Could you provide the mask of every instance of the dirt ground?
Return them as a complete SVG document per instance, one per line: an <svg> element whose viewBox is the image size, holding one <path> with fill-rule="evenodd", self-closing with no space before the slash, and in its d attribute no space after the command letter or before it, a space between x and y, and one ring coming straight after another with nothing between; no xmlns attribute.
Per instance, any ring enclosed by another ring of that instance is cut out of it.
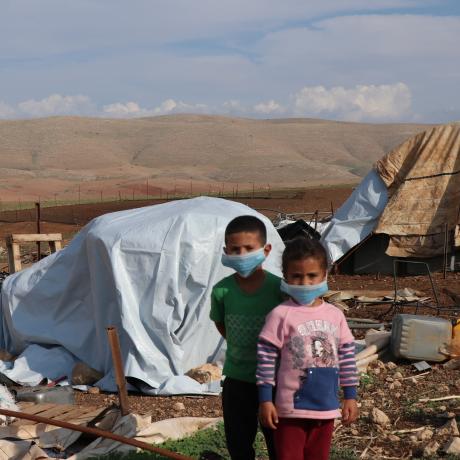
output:
<svg viewBox="0 0 460 460"><path fill-rule="evenodd" d="M420 402L420 398L435 398L460 394L460 371L446 369L440 364L434 364L426 374L421 374L407 361L386 364L376 361L361 378L359 403L361 414L359 421L351 427L337 426L333 443L338 449L351 450L360 458L412 458L421 456L426 445L435 440L442 446L453 434L439 428L448 421L460 417L460 398L437 401ZM349 188L312 189L301 192L293 192L290 196L271 198L247 198L239 200L261 211L272 218L279 212L293 213L319 210L326 211L337 208L348 197L353 189ZM132 394L128 399L134 412L150 413L155 420L181 416L200 416L211 417L222 416L220 396L195 396L151 397ZM102 213L159 203L148 201L136 202L121 202L66 206L42 209L43 220L42 232L62 232L66 240L91 219ZM330 290L368 289L393 291L393 277L368 275L352 276L332 274L329 279ZM459 286L460 273L448 273L446 280L441 273L434 273L434 281L439 300L440 311L434 308L421 307L419 312L426 314L439 314L451 318L457 317L457 312L444 309L453 306L453 300L442 291L445 287ZM10 233L32 233L35 227L33 211L0 212L0 239ZM347 316L351 317L377 319L389 323L396 312L415 312L414 307L402 307L395 311L389 304L372 305L350 302ZM398 288L408 287L421 291L430 298L428 306L437 307L429 279L425 276L398 277ZM90 394L77 392L77 404L107 406L116 403L117 395L103 394ZM381 409L389 418L389 424L381 425L372 422L372 408ZM363 336L363 331L354 331L358 338ZM183 408L178 407L177 402L183 403Z"/></svg>

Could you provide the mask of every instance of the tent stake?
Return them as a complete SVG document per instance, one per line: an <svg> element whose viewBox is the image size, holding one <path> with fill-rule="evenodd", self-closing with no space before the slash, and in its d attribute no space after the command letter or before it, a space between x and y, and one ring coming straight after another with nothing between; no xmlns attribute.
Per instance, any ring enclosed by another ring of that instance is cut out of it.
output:
<svg viewBox="0 0 460 460"><path fill-rule="evenodd" d="M128 395L126 385L126 380L124 375L119 339L118 334L116 328L113 326L111 326L106 328L110 345L112 356L119 399L119 404L122 416L128 415L129 411L129 406Z"/></svg>
<svg viewBox="0 0 460 460"><path fill-rule="evenodd" d="M14 411L4 409L0 409L0 414L5 416L28 420L38 423L42 423L88 434L113 440L125 444L131 445L147 451L153 452L174 460L192 460L191 457L186 456L160 448L144 442L129 438L107 431L92 427L82 426L59 420L52 419L30 414Z"/></svg>

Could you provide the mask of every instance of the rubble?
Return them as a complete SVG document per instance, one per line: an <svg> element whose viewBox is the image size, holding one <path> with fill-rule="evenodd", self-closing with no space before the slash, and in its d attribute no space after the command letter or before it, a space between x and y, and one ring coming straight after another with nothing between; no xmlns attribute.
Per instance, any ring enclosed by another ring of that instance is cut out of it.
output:
<svg viewBox="0 0 460 460"><path fill-rule="evenodd" d="M390 419L389 418L384 412L379 409L375 407L372 409L371 416L372 422L378 425L384 426L389 424L390 423Z"/></svg>
<svg viewBox="0 0 460 460"><path fill-rule="evenodd" d="M445 453L450 454L456 455L460 454L460 438L458 437L453 437L444 445L443 449Z"/></svg>
<svg viewBox="0 0 460 460"><path fill-rule="evenodd" d="M78 362L72 369L71 383L74 385L92 385L98 381L103 378L104 374L92 368L86 364L82 362Z"/></svg>
<svg viewBox="0 0 460 460"><path fill-rule="evenodd" d="M423 457L429 457L427 458L434 456L438 451L440 447L440 445L437 441L433 441L428 444L425 447L423 451Z"/></svg>
<svg viewBox="0 0 460 460"><path fill-rule="evenodd" d="M455 418L451 418L440 428L437 430L437 434L440 436L450 435L455 436L459 436L459 432L457 424Z"/></svg>
<svg viewBox="0 0 460 460"><path fill-rule="evenodd" d="M190 369L185 375L189 376L200 383L208 383L212 381L217 381L221 380L222 376L222 369L216 364L207 363L198 367Z"/></svg>
<svg viewBox="0 0 460 460"><path fill-rule="evenodd" d="M186 409L185 405L181 402L177 402L172 406L173 410L178 411L184 411Z"/></svg>
<svg viewBox="0 0 460 460"><path fill-rule="evenodd" d="M427 441L431 439L433 437L434 433L433 431L427 428L423 430L418 432L417 437L418 440L421 441Z"/></svg>

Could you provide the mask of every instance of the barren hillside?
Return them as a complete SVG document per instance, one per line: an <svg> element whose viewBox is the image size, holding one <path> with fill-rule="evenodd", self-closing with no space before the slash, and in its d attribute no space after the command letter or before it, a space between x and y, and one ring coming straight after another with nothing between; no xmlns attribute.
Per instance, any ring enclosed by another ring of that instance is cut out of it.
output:
<svg viewBox="0 0 460 460"><path fill-rule="evenodd" d="M357 182L365 174L375 160L412 135L428 127L423 125L405 124L378 125L336 122L312 119L259 120L195 115L168 116L123 120L92 118L64 117L0 122L0 195L3 200L34 199L38 196L74 194L79 185L89 190L110 192L123 187L134 187L149 180L152 188L184 187L192 181L195 191L224 183L229 187L239 184L240 189L255 185L264 186L269 184L271 188Z"/></svg>

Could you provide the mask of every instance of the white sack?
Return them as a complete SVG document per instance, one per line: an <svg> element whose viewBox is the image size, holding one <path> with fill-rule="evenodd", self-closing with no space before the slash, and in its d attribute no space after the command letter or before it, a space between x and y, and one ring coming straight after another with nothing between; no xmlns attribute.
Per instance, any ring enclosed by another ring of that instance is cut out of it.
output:
<svg viewBox="0 0 460 460"><path fill-rule="evenodd" d="M125 375L139 379L155 388L199 365L219 358L223 342L209 317L211 288L214 284L233 272L220 263L224 239L224 230L229 221L238 215L249 214L259 216L265 223L273 250L264 267L279 275L280 256L284 246L278 234L268 219L245 205L221 199L203 197L108 214L95 219L82 229L66 248L45 258L31 267L6 278L1 295L2 324L0 330L0 347L19 355L30 343L61 346L78 359L104 374L106 386L110 387L112 361L105 328L110 325L116 326L119 332ZM34 365L32 361L29 365L33 371Z"/></svg>

